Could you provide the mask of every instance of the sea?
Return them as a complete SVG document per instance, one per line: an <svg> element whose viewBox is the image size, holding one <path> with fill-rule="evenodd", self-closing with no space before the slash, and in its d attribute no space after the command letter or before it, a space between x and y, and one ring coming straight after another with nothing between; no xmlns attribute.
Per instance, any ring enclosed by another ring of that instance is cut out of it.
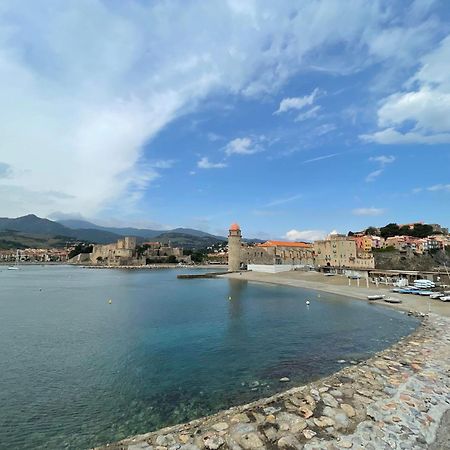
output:
<svg viewBox="0 0 450 450"><path fill-rule="evenodd" d="M398 311L341 296L309 290L220 278L214 279L177 279L177 275L202 271L186 268L145 270L93 269L70 266L43 266L25 265L14 271L0 265L0 449L84 449L207 415L228 407L258 399L330 374L345 366L365 359L411 333L418 325L418 321ZM290 382L279 382L286 376Z"/></svg>

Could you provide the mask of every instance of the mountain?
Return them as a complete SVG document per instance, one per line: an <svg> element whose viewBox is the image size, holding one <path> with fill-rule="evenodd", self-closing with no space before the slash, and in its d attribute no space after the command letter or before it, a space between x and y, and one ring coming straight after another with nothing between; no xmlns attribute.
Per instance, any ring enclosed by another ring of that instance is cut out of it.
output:
<svg viewBox="0 0 450 450"><path fill-rule="evenodd" d="M165 233L173 233L189 235L199 237L203 237L216 238L220 240L225 240L225 237L211 235L209 233L194 229L188 228L177 228L169 230L162 230L144 229L129 227L106 227L97 225L88 221L73 219L69 219L65 220L60 220L57 222L71 229L95 229L109 232L124 236L132 236L141 237L145 239L153 239L158 236Z"/></svg>
<svg viewBox="0 0 450 450"><path fill-rule="evenodd" d="M46 219L40 218L33 214L30 214L25 216L16 218L0 218L0 230L12 230L25 233L49 235L61 235L70 236L70 234L66 234L68 228L56 222Z"/></svg>
<svg viewBox="0 0 450 450"><path fill-rule="evenodd" d="M108 227L100 226L90 222L82 220L72 219L68 219L66 220L60 220L57 222L71 229L77 229L79 230L84 229L99 230L104 231L118 235L125 236L134 236L144 238L144 239L151 238L158 235L165 230L142 229L130 227Z"/></svg>
<svg viewBox="0 0 450 450"><path fill-rule="evenodd" d="M217 243L225 241L227 239L207 234L209 233L204 233L200 235L195 235L187 233L181 233L173 231L168 231L170 232L165 232L153 238L155 241L167 244L170 240L171 246L178 246L182 247L186 249L199 249L207 247Z"/></svg>
<svg viewBox="0 0 450 450"><path fill-rule="evenodd" d="M36 247L64 246L68 242L81 241L101 244L112 243L125 236L136 236L139 242L146 240L159 241L165 243L171 241L172 245L198 249L207 247L219 242L226 241L227 237L216 236L203 231L189 228L178 228L171 230L157 230L126 227L105 227L83 220L63 220L57 221L41 218L33 214L15 218L0 218L0 248L11 248L24 246L32 247L31 243L36 243ZM256 239L243 239L244 242L263 242Z"/></svg>
<svg viewBox="0 0 450 450"><path fill-rule="evenodd" d="M110 243L120 239L121 235L107 231L95 229L72 229L57 222L52 221L48 219L40 218L33 214L30 214L25 216L17 218L0 218L0 231L4 232L3 235L4 239L7 239L6 232L16 235L14 241L19 240L21 234L23 240L28 242L29 238L25 235L30 235L34 240L39 239L45 243L46 241L50 242L56 238L61 243L69 241L84 241L96 243Z"/></svg>

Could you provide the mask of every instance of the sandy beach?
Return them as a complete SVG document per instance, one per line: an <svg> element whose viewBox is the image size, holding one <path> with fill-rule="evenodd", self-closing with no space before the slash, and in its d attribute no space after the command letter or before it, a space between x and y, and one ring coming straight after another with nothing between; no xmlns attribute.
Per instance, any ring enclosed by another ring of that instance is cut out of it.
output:
<svg viewBox="0 0 450 450"><path fill-rule="evenodd" d="M400 294L391 292L392 287L380 284L378 288L373 284L369 284L369 288L367 288L366 281L361 279L358 287L357 280L350 280L344 275L325 276L324 274L315 272L292 271L275 274L242 271L244 272L234 273L223 275L224 277L240 279L255 282L259 282L305 288L314 290L327 292L363 300L367 302L367 296L380 293L401 299L402 304L389 304L381 300L375 302L383 305L405 311L413 311L428 314L429 312L446 317L450 317L450 302L443 302L439 300L434 300L422 296L406 294ZM314 297L309 300L313 301Z"/></svg>

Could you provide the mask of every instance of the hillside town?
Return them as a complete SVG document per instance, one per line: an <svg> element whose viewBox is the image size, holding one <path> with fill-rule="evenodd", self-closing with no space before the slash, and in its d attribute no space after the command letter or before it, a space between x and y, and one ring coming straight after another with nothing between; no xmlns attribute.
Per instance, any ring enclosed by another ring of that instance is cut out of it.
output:
<svg viewBox="0 0 450 450"><path fill-rule="evenodd" d="M432 255L439 251L448 252L450 248L450 237L447 229L438 224L411 223L404 225L391 224L380 228L370 227L364 231L350 232L346 235L332 232L326 238L310 242L297 242L278 240L269 240L265 242L240 242L240 251L239 268L248 268L252 270L281 271L304 267L323 269L377 269L377 255L388 255L393 252L397 252L405 258L411 255ZM108 244L72 243L65 248L52 248L0 249L0 263L66 263L99 266L144 266L153 264L170 263L193 264L192 250L188 251L180 246L154 241L138 241L136 237L128 236ZM206 264L229 264L229 243L224 240L203 249L196 249L200 257L194 261ZM230 228L231 233L241 233L239 225L233 224ZM427 234L421 238L413 234Z"/></svg>

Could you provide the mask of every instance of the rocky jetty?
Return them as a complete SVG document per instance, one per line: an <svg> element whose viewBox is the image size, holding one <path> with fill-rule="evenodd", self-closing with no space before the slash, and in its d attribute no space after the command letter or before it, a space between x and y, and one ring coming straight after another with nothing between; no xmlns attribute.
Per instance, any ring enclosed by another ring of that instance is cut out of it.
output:
<svg viewBox="0 0 450 450"><path fill-rule="evenodd" d="M438 436L448 436L448 430L443 433L439 428L440 421L450 411L450 319L432 315L425 319L415 332L388 349L361 363L347 367L333 375L315 382L245 405L232 408L214 415L110 444L99 448L113 450L152 450L285 449L326 450L349 449L428 449Z"/></svg>

